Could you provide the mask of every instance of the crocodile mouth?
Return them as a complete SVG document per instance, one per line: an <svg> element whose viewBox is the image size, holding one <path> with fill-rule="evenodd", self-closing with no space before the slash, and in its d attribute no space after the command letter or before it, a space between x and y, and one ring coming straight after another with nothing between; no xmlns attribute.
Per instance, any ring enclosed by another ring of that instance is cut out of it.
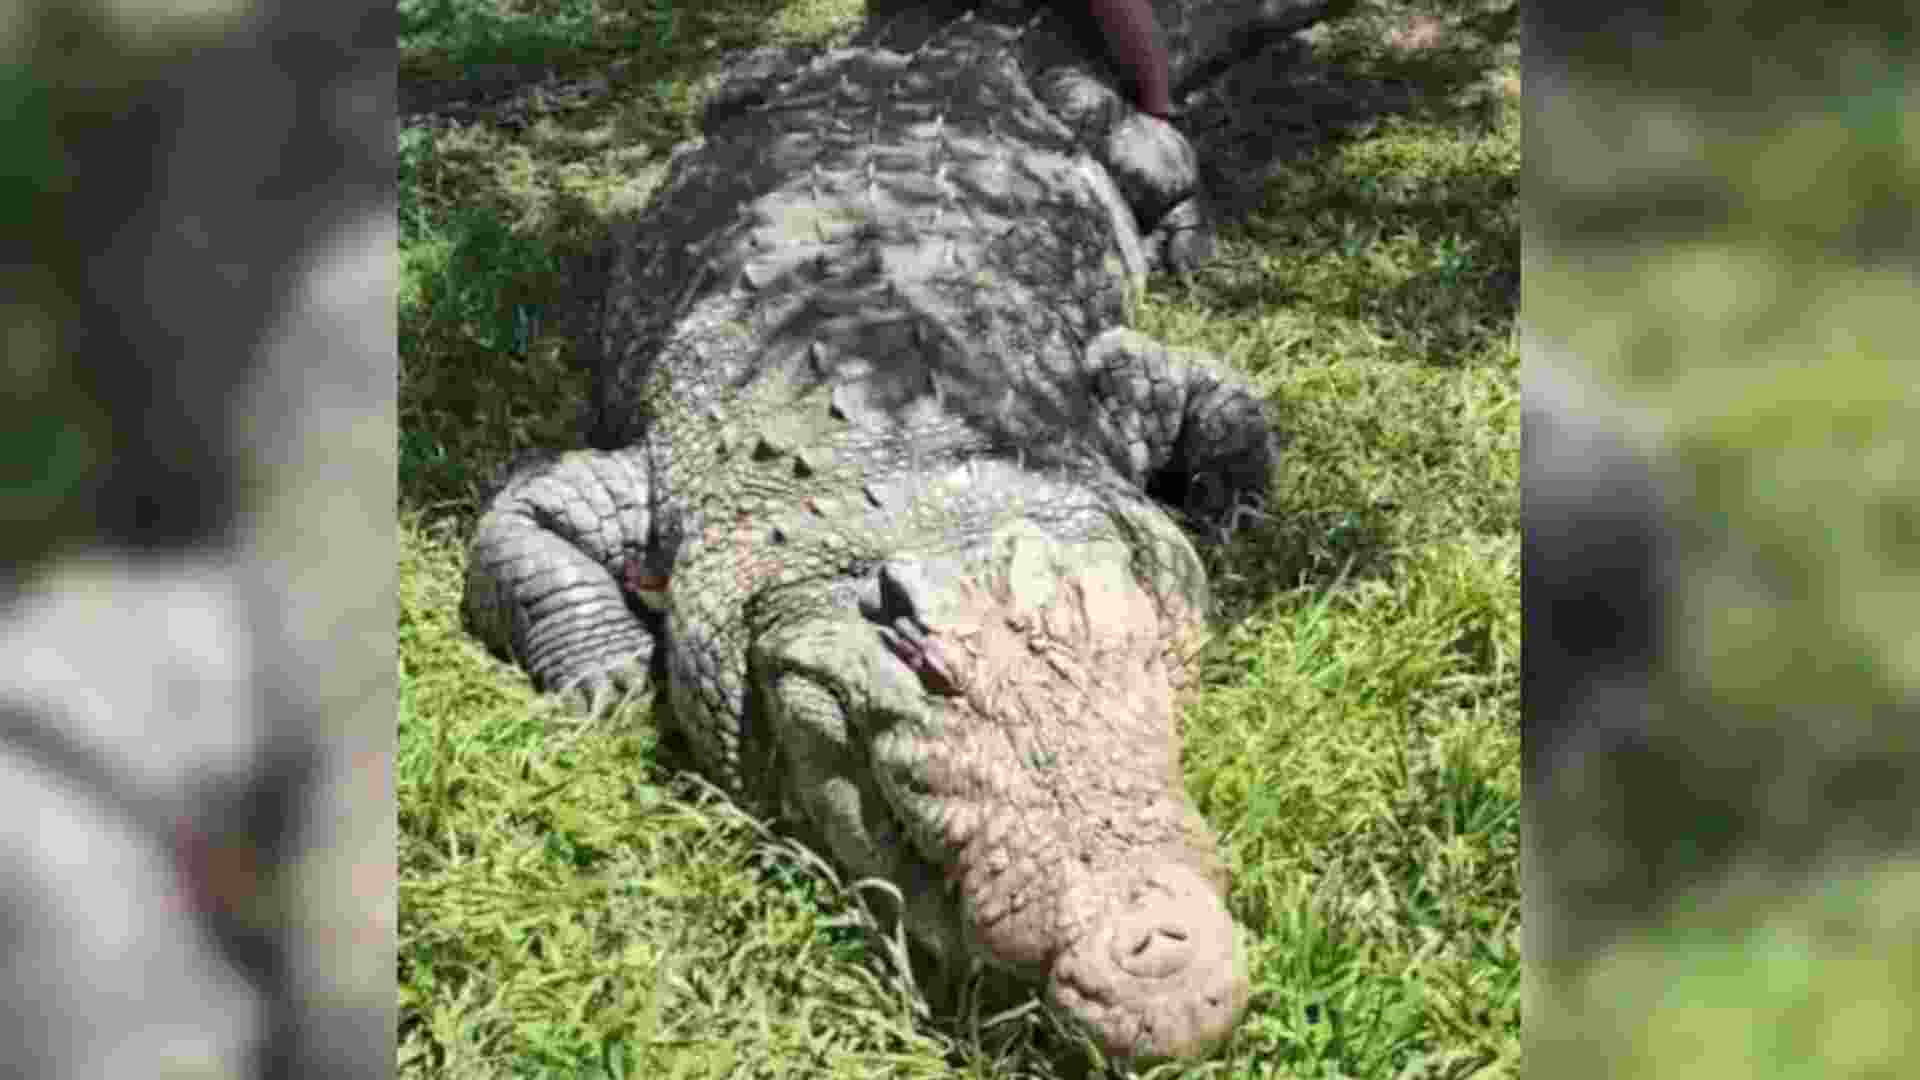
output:
<svg viewBox="0 0 1920 1080"><path fill-rule="evenodd" d="M1055 960L1048 982L1048 997L1058 1010L1085 1029L1110 1056L1134 1062L1200 1057L1228 1038L1245 1011L1250 993L1240 933L1213 885L1189 867L1167 862L1133 875L1111 910Z"/></svg>

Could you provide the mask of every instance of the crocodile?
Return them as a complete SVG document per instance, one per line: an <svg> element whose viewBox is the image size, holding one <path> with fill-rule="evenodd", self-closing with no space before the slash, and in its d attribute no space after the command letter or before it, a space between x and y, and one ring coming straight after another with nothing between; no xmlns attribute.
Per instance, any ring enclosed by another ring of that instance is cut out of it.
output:
<svg viewBox="0 0 1920 1080"><path fill-rule="evenodd" d="M1208 580L1187 525L1229 521L1267 490L1281 445L1261 398L1204 352L1168 348L1124 324L1146 269L1180 249L1167 235L1194 227L1195 155L1175 127L1132 108L1071 16L1051 6L917 4L874 13L848 46L762 65L716 93L699 140L677 152L649 206L612 231L591 317L575 346L593 374L584 448L519 460L483 513L470 546L463 612L471 632L549 691L576 691L600 707L653 689L655 717L683 739L698 769L744 806L783 821L855 875L891 884L896 916L945 981L988 969L1034 987L1111 1059L1136 1063L1205 1056L1227 1039L1249 1004L1244 932L1227 911L1228 874L1215 836L1183 788L1177 720L1209 609ZM1155 3L1176 75L1215 65L1275 3ZM1299 30L1327 9L1296 4L1278 22Z"/></svg>

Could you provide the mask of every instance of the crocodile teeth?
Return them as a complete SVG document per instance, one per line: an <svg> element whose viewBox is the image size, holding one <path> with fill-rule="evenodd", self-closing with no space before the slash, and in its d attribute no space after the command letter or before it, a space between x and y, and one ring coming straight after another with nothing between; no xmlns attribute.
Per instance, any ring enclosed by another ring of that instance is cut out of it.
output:
<svg viewBox="0 0 1920 1080"><path fill-rule="evenodd" d="M939 696L958 696L958 681L950 665L943 656L939 646L929 638L925 630L909 617L897 618L892 627L881 627L880 632L883 642L918 676L926 690Z"/></svg>

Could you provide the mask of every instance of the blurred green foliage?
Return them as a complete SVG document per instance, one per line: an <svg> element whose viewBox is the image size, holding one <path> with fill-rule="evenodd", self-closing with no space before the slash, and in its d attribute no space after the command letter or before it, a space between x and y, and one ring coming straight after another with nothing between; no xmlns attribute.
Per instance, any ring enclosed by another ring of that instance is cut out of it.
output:
<svg viewBox="0 0 1920 1080"><path fill-rule="evenodd" d="M1920 81L1911 5L1858 5L1836 10L1718 2L1659 18L1546 5L1530 16L1549 28L1529 39L1525 177L1525 321L1629 416L1628 427L1664 484L1675 542L1668 648L1641 716L1616 708L1604 720L1640 731L1641 745L1564 774L1529 827L1530 858L1540 873L1528 917L1566 932L1540 941L1614 942L1610 948L1531 956L1537 978L1529 1015L1530 1064L1546 1075L1896 1076L1920 1056L1920 1038L1905 1019L1920 1003L1912 952L1911 875L1897 869L1914 844L1920 721L1920 390L1913 333L1920 235ZM1583 20L1609 20L1636 36L1574 35Z"/></svg>

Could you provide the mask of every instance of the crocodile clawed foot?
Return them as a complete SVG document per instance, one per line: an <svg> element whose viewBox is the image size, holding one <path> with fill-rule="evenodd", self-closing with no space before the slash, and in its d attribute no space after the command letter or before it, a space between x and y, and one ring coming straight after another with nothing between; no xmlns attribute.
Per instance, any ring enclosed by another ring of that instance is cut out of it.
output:
<svg viewBox="0 0 1920 1080"><path fill-rule="evenodd" d="M1198 198L1189 198L1176 205L1164 215L1146 237L1146 254L1150 270L1161 272L1189 272L1211 260L1217 249L1216 233L1211 218Z"/></svg>
<svg viewBox="0 0 1920 1080"><path fill-rule="evenodd" d="M620 665L590 672L576 677L558 690L558 695L589 722L606 719L633 702L647 695L651 687L651 678L645 667L634 665Z"/></svg>

